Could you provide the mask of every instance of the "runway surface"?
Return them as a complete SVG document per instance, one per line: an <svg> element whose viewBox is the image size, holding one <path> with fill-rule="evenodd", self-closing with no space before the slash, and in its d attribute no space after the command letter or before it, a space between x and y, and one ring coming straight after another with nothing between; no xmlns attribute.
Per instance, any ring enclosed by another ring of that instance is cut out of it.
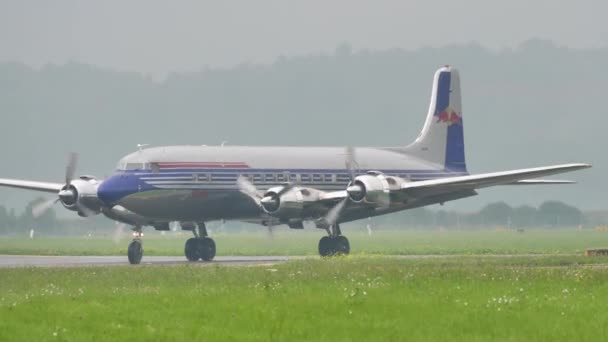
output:
<svg viewBox="0 0 608 342"><path fill-rule="evenodd" d="M0 268L29 267L75 267L98 266L130 266L126 256L45 256L23 255L0 255ZM203 266L211 266L215 265L230 266L263 266L272 265L285 262L289 260L295 260L309 258L319 258L314 256L218 256L211 262L189 262L182 256L144 256L140 265L183 265L187 264ZM401 259L421 259L444 258L471 257L476 257L475 255L386 255L384 256ZM532 254L503 254L499 255L477 255L477 257L493 258L534 257L544 257L552 255ZM559 256L575 256L571 254L563 254Z"/></svg>
<svg viewBox="0 0 608 342"><path fill-rule="evenodd" d="M43 256L21 255L0 255L0 268L15 267L71 267L94 266L130 266L126 256ZM203 266L221 265L236 266L250 266L271 265L284 262L290 259L297 259L303 257L269 256L218 256L211 262L188 262L185 257L161 256L144 256L140 265L174 265L191 264Z"/></svg>

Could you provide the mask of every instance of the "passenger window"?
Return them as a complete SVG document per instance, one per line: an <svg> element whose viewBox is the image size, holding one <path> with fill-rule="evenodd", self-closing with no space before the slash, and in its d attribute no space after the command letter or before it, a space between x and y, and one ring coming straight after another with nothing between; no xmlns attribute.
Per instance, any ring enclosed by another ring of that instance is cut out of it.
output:
<svg viewBox="0 0 608 342"><path fill-rule="evenodd" d="M350 176L347 174L337 174L337 176L336 177L338 182L348 182L350 180Z"/></svg>
<svg viewBox="0 0 608 342"><path fill-rule="evenodd" d="M276 182L285 182L285 174L277 174L276 180L278 181Z"/></svg>

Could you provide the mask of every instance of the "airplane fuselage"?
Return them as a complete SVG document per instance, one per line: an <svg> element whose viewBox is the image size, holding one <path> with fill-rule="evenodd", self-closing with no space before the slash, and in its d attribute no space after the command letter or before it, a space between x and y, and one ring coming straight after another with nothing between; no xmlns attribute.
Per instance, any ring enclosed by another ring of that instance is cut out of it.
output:
<svg viewBox="0 0 608 342"><path fill-rule="evenodd" d="M344 190L352 179L345 165L345 149L337 147L258 147L236 146L168 146L144 149L126 156L119 162L116 173L104 181L98 190L99 197L106 203L118 204L140 215L158 220L197 221L208 221L222 219L255 219L264 214L254 202L238 190L236 181L239 176L247 177L261 191L289 182L323 191ZM357 174L376 171L414 181L465 175L466 171L452 171L438 165L408 155L396 148L367 148L356 148Z"/></svg>

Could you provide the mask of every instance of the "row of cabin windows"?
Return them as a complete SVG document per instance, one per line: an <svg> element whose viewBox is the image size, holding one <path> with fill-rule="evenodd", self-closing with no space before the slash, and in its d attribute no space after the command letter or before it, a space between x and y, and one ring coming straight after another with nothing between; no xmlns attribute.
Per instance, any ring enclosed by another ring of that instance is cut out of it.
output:
<svg viewBox="0 0 608 342"><path fill-rule="evenodd" d="M255 183L295 182L304 183L342 183L350 181L350 174L344 174L310 173L297 174L287 172L283 173L246 174L241 174ZM200 182L226 181L235 180L239 176L232 174L218 174L202 173L200 174L193 174L193 179ZM118 166L120 170L151 170L152 173L159 173L160 169L158 163L125 163ZM409 175L405 174L393 174L402 178L409 179Z"/></svg>
<svg viewBox="0 0 608 342"><path fill-rule="evenodd" d="M350 181L350 174L331 174L325 173L321 174L317 173L307 174L277 173L251 174L243 174L239 175L235 174L219 173L198 173L192 175L193 181L204 183L205 182L230 182L235 181L239 176L243 176L255 184L292 182L296 182L301 184L312 183L345 183ZM409 178L408 175L394 175L404 178Z"/></svg>
<svg viewBox="0 0 608 342"><path fill-rule="evenodd" d="M310 183L332 183L349 181L350 179L349 175L331 174L303 174L281 173L249 174L241 174L241 175L222 173L198 173L192 175L192 179L198 182L235 181L239 176L243 176L253 183L280 183L287 182Z"/></svg>

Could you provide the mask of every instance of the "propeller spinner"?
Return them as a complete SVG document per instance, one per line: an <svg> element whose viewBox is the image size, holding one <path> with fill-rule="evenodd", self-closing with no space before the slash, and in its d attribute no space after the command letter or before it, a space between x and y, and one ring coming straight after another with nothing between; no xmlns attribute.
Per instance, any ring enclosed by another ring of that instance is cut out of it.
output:
<svg viewBox="0 0 608 342"><path fill-rule="evenodd" d="M36 205L32 209L32 215L35 219L39 217L52 207L55 203L60 202L68 209L77 211L80 215L85 217L97 214L97 212L84 205L80 200L79 187L78 182L84 182L74 177L76 172L78 161L78 154L72 152L69 155L65 170L65 184L62 189L58 192L57 198L42 202Z"/></svg>

